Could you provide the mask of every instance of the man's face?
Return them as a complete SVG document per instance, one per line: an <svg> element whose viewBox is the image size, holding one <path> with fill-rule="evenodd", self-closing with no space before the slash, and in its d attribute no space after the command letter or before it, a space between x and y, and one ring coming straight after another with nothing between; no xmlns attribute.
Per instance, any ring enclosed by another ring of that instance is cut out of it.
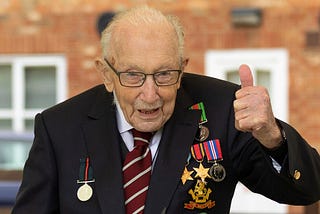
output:
<svg viewBox="0 0 320 214"><path fill-rule="evenodd" d="M177 43L172 37L172 33L163 32L157 27L153 27L146 29L136 29L129 27L123 29L118 35L119 42L114 46L115 54L114 59L109 59L117 71L140 71L149 74L159 71L174 69L180 69L179 63ZM121 85L117 76L109 67L106 77L112 80L105 84L108 91L115 91L118 101L126 119L136 130L148 132L159 130L168 120L171 116L174 109L177 90L180 86L180 77L177 84L168 86L157 86L153 80L152 76L148 75L144 83L141 87L126 87Z"/></svg>

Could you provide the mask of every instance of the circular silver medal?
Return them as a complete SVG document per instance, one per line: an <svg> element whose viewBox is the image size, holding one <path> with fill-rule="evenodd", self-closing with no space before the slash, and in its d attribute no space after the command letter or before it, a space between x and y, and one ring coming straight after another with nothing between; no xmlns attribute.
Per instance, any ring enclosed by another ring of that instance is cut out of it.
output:
<svg viewBox="0 0 320 214"><path fill-rule="evenodd" d="M226 176L226 172L223 166L217 163L214 163L211 167L209 171L209 174L213 180L217 182L222 182L220 181L224 180L225 176Z"/></svg>
<svg viewBox="0 0 320 214"><path fill-rule="evenodd" d="M80 201L87 201L92 197L93 191L91 187L91 186L86 183L84 184L79 188L77 192L77 196Z"/></svg>

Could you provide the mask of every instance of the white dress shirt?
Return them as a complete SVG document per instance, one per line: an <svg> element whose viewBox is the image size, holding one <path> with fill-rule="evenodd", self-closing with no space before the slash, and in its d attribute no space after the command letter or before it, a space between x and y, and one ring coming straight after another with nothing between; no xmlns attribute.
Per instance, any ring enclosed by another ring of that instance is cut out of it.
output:
<svg viewBox="0 0 320 214"><path fill-rule="evenodd" d="M129 151L129 152L133 150L134 146L134 142L132 134L130 130L134 128L127 122L121 109L118 102L114 102L116 103L116 112L117 126L120 134L125 144ZM149 147L151 152L152 158L152 168L154 164L157 156L159 144L161 139L163 129L159 129L153 136L150 142Z"/></svg>

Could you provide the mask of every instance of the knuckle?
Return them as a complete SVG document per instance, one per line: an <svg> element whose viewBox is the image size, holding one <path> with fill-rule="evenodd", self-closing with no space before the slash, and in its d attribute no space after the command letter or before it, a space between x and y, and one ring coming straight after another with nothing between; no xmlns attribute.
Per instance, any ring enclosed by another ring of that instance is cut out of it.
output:
<svg viewBox="0 0 320 214"><path fill-rule="evenodd" d="M234 100L233 102L233 106L235 110L235 111L239 109L239 101L238 100Z"/></svg>

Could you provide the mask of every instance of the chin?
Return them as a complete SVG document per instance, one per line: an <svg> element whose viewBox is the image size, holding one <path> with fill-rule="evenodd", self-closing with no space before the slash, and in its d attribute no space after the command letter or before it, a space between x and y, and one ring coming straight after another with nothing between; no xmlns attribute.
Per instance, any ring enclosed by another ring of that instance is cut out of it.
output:
<svg viewBox="0 0 320 214"><path fill-rule="evenodd" d="M154 132L160 130L163 125L158 123L154 124L155 123L150 123L146 122L148 123L141 122L143 123L139 123L137 126L133 126L138 130L144 132Z"/></svg>

